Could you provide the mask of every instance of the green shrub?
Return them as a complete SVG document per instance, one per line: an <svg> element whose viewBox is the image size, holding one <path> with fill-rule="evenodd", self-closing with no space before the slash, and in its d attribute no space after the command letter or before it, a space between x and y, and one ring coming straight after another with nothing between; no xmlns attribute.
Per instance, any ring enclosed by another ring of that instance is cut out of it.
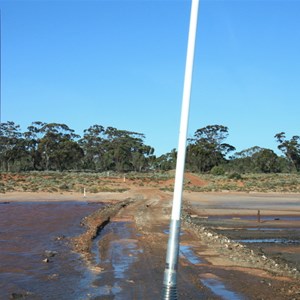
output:
<svg viewBox="0 0 300 300"><path fill-rule="evenodd" d="M219 166L215 166L211 169L210 173L213 175L217 176L221 176L225 174L225 171L223 167Z"/></svg>
<svg viewBox="0 0 300 300"><path fill-rule="evenodd" d="M69 186L68 185L64 183L65 184L61 184L59 187L60 190L69 190Z"/></svg>
<svg viewBox="0 0 300 300"><path fill-rule="evenodd" d="M94 186L93 186L89 188L88 192L93 193L98 193L99 191L98 187Z"/></svg>
<svg viewBox="0 0 300 300"><path fill-rule="evenodd" d="M228 174L227 178L228 176L228 180L229 179L241 180L242 178L242 177L239 173L235 172Z"/></svg>

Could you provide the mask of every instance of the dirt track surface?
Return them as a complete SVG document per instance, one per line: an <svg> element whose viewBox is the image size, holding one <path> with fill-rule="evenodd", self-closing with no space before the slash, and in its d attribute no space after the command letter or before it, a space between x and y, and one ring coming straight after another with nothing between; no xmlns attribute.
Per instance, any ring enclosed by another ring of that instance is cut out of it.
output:
<svg viewBox="0 0 300 300"><path fill-rule="evenodd" d="M160 297L162 284L168 235L169 219L172 203L172 195L153 188L132 188L129 192L115 194L107 193L94 195L85 199L87 201L108 201L115 204L106 209L105 214L103 209L82 220L88 235L80 235L72 241L74 248L83 258L84 264L89 271L84 273L79 288L83 283L87 290L84 296L76 297L74 293L71 299L155 299ZM186 193L184 197L184 206L178 276L178 294L180 299L300 299L299 272L291 267L279 263L261 253L252 250L247 246L236 243L214 230L214 226L204 225L198 222L200 216L205 218L209 215L255 214L257 207L252 203L263 203L262 198L253 202L251 196L245 195ZM274 202L268 209L268 214L278 213L280 207L280 197L273 197L265 196L264 203L268 202L268 198ZM297 197L288 197L293 215L300 215ZM51 299L51 297L34 298L31 294L23 293L23 299ZM17 200L17 195L9 195L5 200L12 201ZM120 205L121 201L126 201L126 205ZM247 206L245 210L241 200ZM69 197L73 199L74 195Z"/></svg>
<svg viewBox="0 0 300 300"><path fill-rule="evenodd" d="M197 211L197 204L201 203L203 196L194 194L185 194L178 276L178 292L180 299L300 299L299 280L299 272L295 269L279 263L261 253L254 251L243 245L234 242L221 235L194 222L195 214L201 214L201 209ZM130 192L132 203L120 209L118 213L113 213L109 221L99 231L99 235L94 241L94 246L90 255L86 252L82 252L87 259L87 263L94 272L95 276L92 284L99 289L94 295L102 299L153 299L160 297L163 275L168 234L169 219L172 202L172 196L158 190L150 189L137 189ZM101 213L97 224L102 225L107 218L101 218Z"/></svg>

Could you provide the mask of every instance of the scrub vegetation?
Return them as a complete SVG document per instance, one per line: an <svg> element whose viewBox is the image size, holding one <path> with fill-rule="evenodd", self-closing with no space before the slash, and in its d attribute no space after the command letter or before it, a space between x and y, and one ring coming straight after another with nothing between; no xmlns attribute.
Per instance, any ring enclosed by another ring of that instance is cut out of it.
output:
<svg viewBox="0 0 300 300"><path fill-rule="evenodd" d="M105 128L100 125L92 125L80 136L65 124L38 122L34 122L22 133L20 126L11 121L4 123L0 123L0 170L1 174L0 191L36 191L59 192L67 191L80 192L85 188L92 193L107 191L122 191L128 189L128 184L143 186L149 186L172 190L177 153L175 149L158 157L154 153L154 148L144 143L145 134L109 127ZM299 192L300 150L300 137L296 135L289 139L284 132L277 133L274 137L278 143L278 149L282 152L281 157L272 150L255 146L240 152L235 152L235 147L225 142L229 134L229 129L222 125L209 125L197 130L187 144L186 171L202 179L202 184L194 184L186 180L185 189L195 191L218 191L222 190L239 191L250 191Z"/></svg>
<svg viewBox="0 0 300 300"><path fill-rule="evenodd" d="M114 172L96 173L74 172L32 171L19 173L5 172L0 173L0 193L11 192L21 192L74 193L82 193L86 192L87 194L105 192L123 192L135 187L155 188L172 192L174 188L174 172L167 171L140 173L118 173ZM246 192L269 192L292 193L300 193L300 175L296 173L290 174L255 174L251 173L245 174L237 179L225 174L221 176L209 174L189 173L185 174L184 191L203 192L219 192L223 191Z"/></svg>

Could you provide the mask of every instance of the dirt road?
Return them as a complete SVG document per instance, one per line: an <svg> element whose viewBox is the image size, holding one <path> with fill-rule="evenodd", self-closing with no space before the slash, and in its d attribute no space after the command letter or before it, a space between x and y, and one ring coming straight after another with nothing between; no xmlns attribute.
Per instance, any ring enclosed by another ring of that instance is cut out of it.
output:
<svg viewBox="0 0 300 300"><path fill-rule="evenodd" d="M134 201L129 204L123 206L117 213L103 219L99 216L98 223L102 224L88 251L82 251L92 275L87 282L94 289L86 296L91 299L155 299L160 297L163 277L172 195L158 190L145 188L132 190L126 196ZM299 278L299 272L295 269L284 266L260 253L257 253L246 246L232 241L194 222L195 216L203 215L203 208L198 206L201 202L201 196L193 194L185 194L178 276L178 293L180 299L300 299Z"/></svg>
<svg viewBox="0 0 300 300"><path fill-rule="evenodd" d="M0 297L6 295L4 299L127 299L158 299L161 293L168 235L169 218L172 204L172 194L155 188L138 187L134 185L125 193L108 193L88 194L85 198L78 194L9 193L1 196L1 238ZM290 299L300 299L299 268L300 239L299 235L300 221L299 195L292 194L198 193L184 193L182 227L178 276L178 289L179 299ZM234 240L247 238L251 235L258 239L268 237L271 233L281 240L287 238L288 243L283 245L279 244L241 243ZM261 223L255 220L258 208L261 210ZM98 209L92 207L106 202L105 208ZM87 214L91 214L80 222L81 217ZM17 234L14 228L10 229L15 224L18 229ZM18 200L24 204L17 205ZM45 261L49 257L49 262Z"/></svg>

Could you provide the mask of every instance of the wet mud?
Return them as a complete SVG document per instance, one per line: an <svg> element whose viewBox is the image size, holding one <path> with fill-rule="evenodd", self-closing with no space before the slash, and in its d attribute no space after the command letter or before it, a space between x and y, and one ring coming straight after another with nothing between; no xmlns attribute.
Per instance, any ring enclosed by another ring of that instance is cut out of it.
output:
<svg viewBox="0 0 300 300"><path fill-rule="evenodd" d="M204 194L205 201L195 201L189 204L190 212L193 223L204 227L213 230L214 233L225 236L229 239L239 243L261 255L264 255L274 260L282 265L287 265L292 269L300 270L300 204L299 195L287 194L283 195L275 194L220 194L216 195L208 194ZM214 201L211 200L214 196Z"/></svg>
<svg viewBox="0 0 300 300"><path fill-rule="evenodd" d="M217 216L205 218L199 218L195 217L194 222L212 230L217 233L225 236L232 240L248 247L263 255L264 254L282 264L286 264L290 266L290 268L295 268L300 272L300 216L286 216L282 215L278 216L262 216L259 222L256 215L234 216Z"/></svg>
<svg viewBox="0 0 300 300"><path fill-rule="evenodd" d="M138 191L133 192L130 198L124 195L124 199L102 207L97 204L77 203L9 203L0 205L0 260L6 262L0 273L0 299L73 299L77 300L94 299L158 299L161 295L166 250L169 231L170 197L161 191L149 190ZM193 203L185 202L182 217L182 231L180 237L180 252L178 268L178 299L270 299L291 300L300 298L298 261L299 255L299 223L297 214L262 214L258 223L254 211L245 213L215 213L204 211L201 203L197 200Z"/></svg>
<svg viewBox="0 0 300 300"><path fill-rule="evenodd" d="M89 294L94 297L109 297L112 299L132 299L132 293L130 292L135 282L132 278L129 271L140 258L140 254L142 254L143 250L139 245L138 240L133 238L133 231L131 222L117 221L112 221L105 227L94 241L92 249L92 261L90 264L90 269L94 276L90 276L90 282L84 282L93 287L93 291Z"/></svg>
<svg viewBox="0 0 300 300"><path fill-rule="evenodd" d="M112 204L108 205L102 209L97 210L90 215L86 217L81 221L81 225L85 227L84 233L79 236L73 238L72 241L75 251L82 253L88 260L91 253L91 249L93 241L100 233L104 229L106 225L110 223L111 218L117 214L122 208L124 208L134 201L131 199L126 199L126 200Z"/></svg>

